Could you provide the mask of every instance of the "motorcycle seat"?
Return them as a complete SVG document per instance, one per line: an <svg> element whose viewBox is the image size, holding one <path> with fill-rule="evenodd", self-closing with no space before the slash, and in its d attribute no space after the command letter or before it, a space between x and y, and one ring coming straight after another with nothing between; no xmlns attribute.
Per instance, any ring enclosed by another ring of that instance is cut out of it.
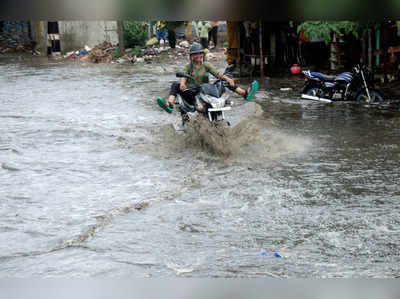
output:
<svg viewBox="0 0 400 299"><path fill-rule="evenodd" d="M353 79L353 77L352 73L348 72L343 72L345 73L342 73L336 76L335 82L336 81L344 81L348 83Z"/></svg>
<svg viewBox="0 0 400 299"><path fill-rule="evenodd" d="M331 76L316 72L311 72L311 76L315 77L321 80L322 81L326 81L331 82L335 81L336 77L337 76Z"/></svg>

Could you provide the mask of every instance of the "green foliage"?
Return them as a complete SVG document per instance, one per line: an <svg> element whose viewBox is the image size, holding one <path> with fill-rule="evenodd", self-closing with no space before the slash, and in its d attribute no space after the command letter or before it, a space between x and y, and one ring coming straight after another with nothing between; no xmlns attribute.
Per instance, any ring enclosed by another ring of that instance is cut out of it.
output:
<svg viewBox="0 0 400 299"><path fill-rule="evenodd" d="M112 55L114 59L117 59L121 57L122 56L118 48L116 48L113 52L113 54Z"/></svg>
<svg viewBox="0 0 400 299"><path fill-rule="evenodd" d="M400 21L396 21L397 27L400 28Z"/></svg>
<svg viewBox="0 0 400 299"><path fill-rule="evenodd" d="M134 47L132 54L135 56L137 56L140 52L141 46L138 45Z"/></svg>
<svg viewBox="0 0 400 299"><path fill-rule="evenodd" d="M142 27L142 22L138 21L124 21L124 34L125 46L128 48L132 48L136 46L144 46L147 39L147 33L146 28Z"/></svg>
<svg viewBox="0 0 400 299"><path fill-rule="evenodd" d="M360 39L360 33L361 27L358 22L348 21L307 21L302 23L298 26L297 31L299 33L304 30L304 35L309 39L316 38L320 38L324 39L325 43L328 44L332 39L332 32L341 35L345 34L346 35L352 34L356 39Z"/></svg>

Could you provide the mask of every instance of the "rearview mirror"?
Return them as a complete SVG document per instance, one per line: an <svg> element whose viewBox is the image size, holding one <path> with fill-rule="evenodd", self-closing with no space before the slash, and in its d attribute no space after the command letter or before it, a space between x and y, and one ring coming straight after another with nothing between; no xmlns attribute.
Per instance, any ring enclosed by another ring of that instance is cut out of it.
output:
<svg viewBox="0 0 400 299"><path fill-rule="evenodd" d="M235 70L236 66L235 64L231 64L230 66L229 64L225 70L225 73L231 73Z"/></svg>

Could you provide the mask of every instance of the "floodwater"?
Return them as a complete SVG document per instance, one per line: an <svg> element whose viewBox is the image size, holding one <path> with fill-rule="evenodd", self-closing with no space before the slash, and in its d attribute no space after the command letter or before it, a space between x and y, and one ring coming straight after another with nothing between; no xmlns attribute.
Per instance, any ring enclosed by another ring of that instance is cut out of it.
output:
<svg viewBox="0 0 400 299"><path fill-rule="evenodd" d="M205 127L196 128L190 136L175 131L171 125L179 121L179 114L167 114L155 105L156 96L167 89L174 78L174 69L157 65L89 65L3 56L0 63L0 277L73 277L90 276L111 277L128 275L132 277L265 277L299 278L326 277L393 277L399 274L400 254L400 137L400 118L371 112L354 105L338 103L331 105L299 100L295 92L280 92L279 88L292 84L293 79L268 79L253 104L243 105L238 97L231 117L239 119L234 128L220 135ZM240 115L249 107L259 112Z"/></svg>

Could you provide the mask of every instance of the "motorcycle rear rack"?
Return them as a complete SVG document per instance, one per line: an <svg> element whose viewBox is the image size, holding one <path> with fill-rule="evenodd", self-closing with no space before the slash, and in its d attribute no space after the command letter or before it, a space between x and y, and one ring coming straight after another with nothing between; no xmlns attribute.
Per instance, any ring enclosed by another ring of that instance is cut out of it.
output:
<svg viewBox="0 0 400 299"><path fill-rule="evenodd" d="M222 114L222 119L225 119L224 112L224 111L228 111L231 110L231 107L225 107L221 108L209 108L208 111L208 116L211 123L212 121L211 113L209 112L221 112Z"/></svg>

